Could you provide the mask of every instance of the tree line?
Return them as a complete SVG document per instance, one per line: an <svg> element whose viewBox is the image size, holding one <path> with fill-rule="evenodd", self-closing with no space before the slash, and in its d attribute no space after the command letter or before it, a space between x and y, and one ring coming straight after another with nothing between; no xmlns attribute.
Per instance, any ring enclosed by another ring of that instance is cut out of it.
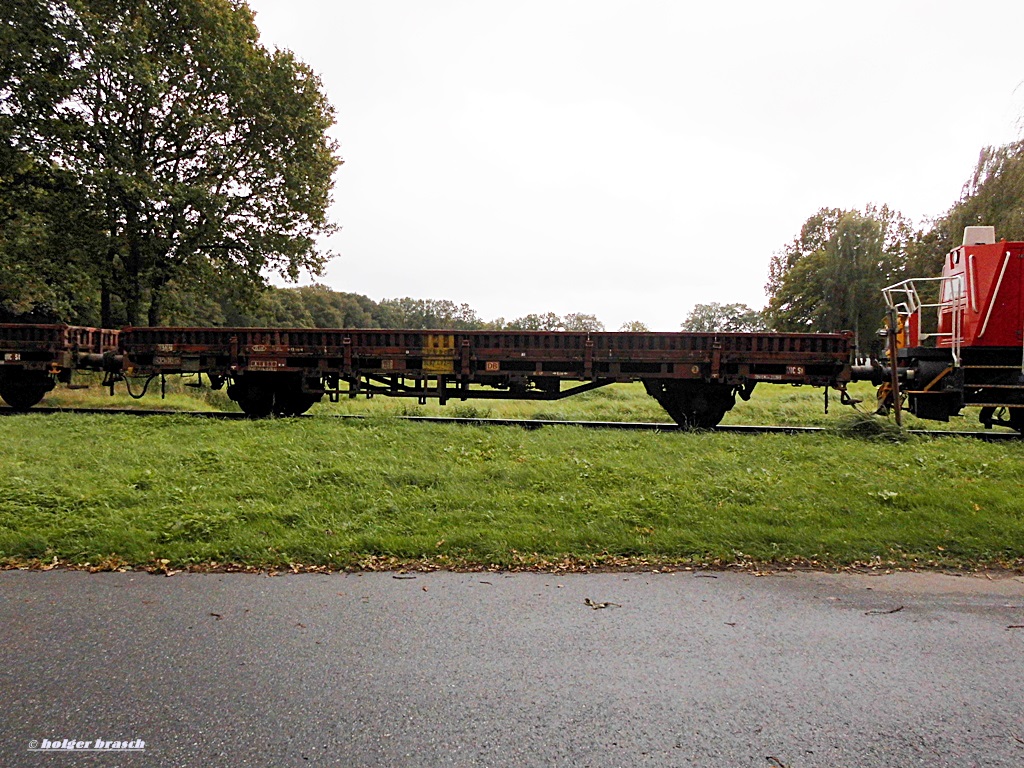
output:
<svg viewBox="0 0 1024 768"><path fill-rule="evenodd" d="M267 287L254 302L240 302L203 293L175 292L166 308L168 325L190 325L222 327L380 328L479 330L604 331L605 325L593 314L575 313L560 315L554 313L530 314L510 320L502 318L486 320L468 304L439 299L393 298L376 301L362 294L337 291L320 284L298 287Z"/></svg>

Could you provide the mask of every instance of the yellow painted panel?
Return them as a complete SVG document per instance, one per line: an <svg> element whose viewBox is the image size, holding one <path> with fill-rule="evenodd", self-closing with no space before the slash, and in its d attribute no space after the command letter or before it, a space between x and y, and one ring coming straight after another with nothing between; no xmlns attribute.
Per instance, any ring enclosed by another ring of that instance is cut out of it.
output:
<svg viewBox="0 0 1024 768"><path fill-rule="evenodd" d="M422 369L427 372L441 374L447 374L454 373L454 359L448 358L423 358Z"/></svg>

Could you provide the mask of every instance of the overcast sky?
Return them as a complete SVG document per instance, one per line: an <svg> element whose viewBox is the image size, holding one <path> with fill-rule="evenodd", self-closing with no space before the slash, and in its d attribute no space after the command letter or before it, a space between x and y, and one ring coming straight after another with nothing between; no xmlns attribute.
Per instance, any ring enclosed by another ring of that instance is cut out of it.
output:
<svg viewBox="0 0 1024 768"><path fill-rule="evenodd" d="M761 308L769 260L819 207L888 203L916 220L940 214L955 201L983 146L1018 138L1024 105L1023 2L747 2L489 1L250 0L266 46L289 48L318 72L337 113L336 136L345 162L336 177L333 217L344 229L324 244L337 255L319 282L376 299L406 296L466 301L486 319L550 311L595 313L610 330L637 319L657 330L676 330L696 302L742 302Z"/></svg>

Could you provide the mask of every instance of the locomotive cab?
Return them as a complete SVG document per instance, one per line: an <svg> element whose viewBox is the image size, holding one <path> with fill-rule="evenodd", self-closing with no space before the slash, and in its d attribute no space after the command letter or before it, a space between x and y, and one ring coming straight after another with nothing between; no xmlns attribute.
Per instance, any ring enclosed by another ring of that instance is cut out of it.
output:
<svg viewBox="0 0 1024 768"><path fill-rule="evenodd" d="M995 242L994 227L969 227L965 229L964 245L950 252L944 261L937 333L937 345L953 348L997 347L1022 348L1021 292L1024 281L1022 266L1024 259L1024 243Z"/></svg>

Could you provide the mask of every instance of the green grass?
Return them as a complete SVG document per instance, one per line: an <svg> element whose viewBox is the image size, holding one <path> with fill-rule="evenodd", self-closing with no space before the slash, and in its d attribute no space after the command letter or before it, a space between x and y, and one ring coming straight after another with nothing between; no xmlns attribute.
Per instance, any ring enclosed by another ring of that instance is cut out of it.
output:
<svg viewBox="0 0 1024 768"><path fill-rule="evenodd" d="M194 388L186 385L197 380L193 377L168 377L166 383L166 396L162 398L160 382L154 378L145 395L137 399L129 394L124 383L117 383L112 397L107 388L101 386L102 377L98 374L86 373L75 373L74 384L88 388L70 389L60 383L44 397L38 407L65 408L95 408L157 410L192 412L199 411L238 411L237 406L228 398L224 389L213 391L208 388L208 378L203 377L204 387ZM140 395L141 385L133 383L132 390L136 395Z"/></svg>
<svg viewBox="0 0 1024 768"><path fill-rule="evenodd" d="M620 563L623 557L651 563L720 564L739 562L796 562L835 566L866 562L907 566L1004 566L1024 563L1024 446L1017 443L988 444L966 439L911 439L899 444L821 434L800 436L612 432L559 427L536 430L428 425L378 418L359 421L326 419L201 422L186 417L29 415L0 418L0 559L151 565L166 559L174 567L212 562L267 567L294 564L352 567L373 558L428 559L436 565L507 567L542 562Z"/></svg>

